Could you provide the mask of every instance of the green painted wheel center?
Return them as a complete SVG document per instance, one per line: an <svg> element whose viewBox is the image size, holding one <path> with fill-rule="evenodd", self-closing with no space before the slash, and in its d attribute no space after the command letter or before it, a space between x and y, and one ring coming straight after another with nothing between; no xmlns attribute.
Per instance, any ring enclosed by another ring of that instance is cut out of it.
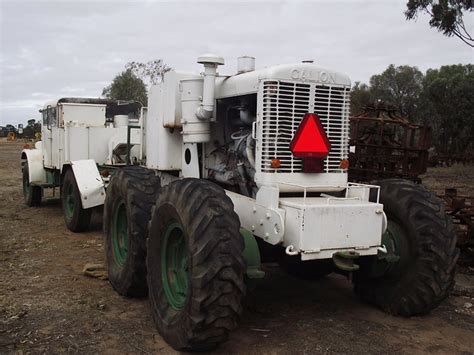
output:
<svg viewBox="0 0 474 355"><path fill-rule="evenodd" d="M68 184L65 189L66 198L65 199L65 210L66 216L69 220L73 217L75 206L75 202L74 189L72 184Z"/></svg>
<svg viewBox="0 0 474 355"><path fill-rule="evenodd" d="M180 223L172 222L167 228L162 241L161 250L161 277L165 295L171 307L176 310L180 310L184 307L186 299L188 287L188 261L186 244L186 240L183 229Z"/></svg>
<svg viewBox="0 0 474 355"><path fill-rule="evenodd" d="M385 246L387 250L387 256L393 256L399 258L401 257L401 241L405 238L404 231L398 223L390 219L388 222L387 228L385 232L382 236L382 242Z"/></svg>
<svg viewBox="0 0 474 355"><path fill-rule="evenodd" d="M367 271L369 275L373 278L398 275L402 273L404 269L412 257L409 246L409 241L406 232L399 223L393 220L389 219L386 231L382 236L382 245L386 248L387 252L386 253L380 252Z"/></svg>
<svg viewBox="0 0 474 355"><path fill-rule="evenodd" d="M112 241L113 253L116 263L120 266L124 265L127 257L128 245L128 222L125 203L122 201L120 201L117 206L114 212L112 229Z"/></svg>

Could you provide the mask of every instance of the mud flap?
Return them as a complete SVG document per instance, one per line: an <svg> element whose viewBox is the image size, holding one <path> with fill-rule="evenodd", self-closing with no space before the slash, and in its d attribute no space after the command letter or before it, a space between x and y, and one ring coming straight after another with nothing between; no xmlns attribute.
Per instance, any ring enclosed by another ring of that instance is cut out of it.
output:
<svg viewBox="0 0 474 355"><path fill-rule="evenodd" d="M104 183L97 167L96 162L92 159L87 160L72 161L71 165L81 197L82 207L84 209L95 207L104 204L105 198L105 188Z"/></svg>

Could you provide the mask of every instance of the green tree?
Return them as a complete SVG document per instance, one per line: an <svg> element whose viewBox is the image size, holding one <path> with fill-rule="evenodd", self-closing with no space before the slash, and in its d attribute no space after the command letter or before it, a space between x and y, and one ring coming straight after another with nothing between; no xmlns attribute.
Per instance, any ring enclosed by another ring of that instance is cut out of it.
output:
<svg viewBox="0 0 474 355"><path fill-rule="evenodd" d="M410 120L414 120L417 108L418 99L422 89L423 77L423 73L415 67L405 65L396 67L392 64L381 74L372 76L370 80L370 93L373 99L382 101L389 105L393 105L401 114L407 116Z"/></svg>
<svg viewBox="0 0 474 355"><path fill-rule="evenodd" d="M161 59L155 59L157 60L152 60L145 63L132 61L127 63L125 67L126 70L130 70L136 76L144 81L148 87L155 84L159 83L165 73L172 69Z"/></svg>
<svg viewBox="0 0 474 355"><path fill-rule="evenodd" d="M117 75L113 80L111 84L103 89L102 95L108 98L119 100L133 100L141 102L145 107L147 104L147 92L146 87L142 79L138 78L130 69L128 69Z"/></svg>
<svg viewBox="0 0 474 355"><path fill-rule="evenodd" d="M429 24L448 37L453 36L457 37L469 46L474 47L474 40L467 29L463 19L463 13L466 12L471 13L474 9L472 0L409 0L407 3L407 9L405 13L407 20L417 19L418 12L429 14L430 18Z"/></svg>
<svg viewBox="0 0 474 355"><path fill-rule="evenodd" d="M420 97L420 107L418 115L423 123L429 124L433 129L433 142L438 152L448 154L454 155L473 154L474 152L474 65L450 65L435 69L429 69L426 74L423 84L424 89Z"/></svg>
<svg viewBox="0 0 474 355"><path fill-rule="evenodd" d="M374 101L372 95L370 88L367 84L356 81L353 86L351 92L351 115L357 115L361 113L366 105L370 104Z"/></svg>

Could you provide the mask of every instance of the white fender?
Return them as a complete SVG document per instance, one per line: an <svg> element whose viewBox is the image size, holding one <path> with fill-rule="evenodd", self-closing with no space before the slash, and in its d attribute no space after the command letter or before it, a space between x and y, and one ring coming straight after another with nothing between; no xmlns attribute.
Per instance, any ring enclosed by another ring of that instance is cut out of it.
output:
<svg viewBox="0 0 474 355"><path fill-rule="evenodd" d="M29 182L32 183L42 184L47 182L46 172L43 166L43 153L41 147L41 142L37 142L34 149L23 149L21 155L21 159L26 159L27 161L29 173Z"/></svg>
<svg viewBox="0 0 474 355"><path fill-rule="evenodd" d="M104 204L105 198L105 186L94 159L90 159L88 160L83 160L71 161L71 165L81 197L82 208L86 209L98 206Z"/></svg>

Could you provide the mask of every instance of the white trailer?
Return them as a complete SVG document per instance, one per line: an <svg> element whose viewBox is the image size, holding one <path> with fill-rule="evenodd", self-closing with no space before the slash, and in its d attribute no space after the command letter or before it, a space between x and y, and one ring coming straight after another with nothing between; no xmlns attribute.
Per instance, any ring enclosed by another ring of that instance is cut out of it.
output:
<svg viewBox="0 0 474 355"><path fill-rule="evenodd" d="M224 64L223 58L210 54L197 58L204 67L203 73L167 72L160 83L149 90L147 118L130 142L139 146L137 165L116 169L107 187L104 210L104 232L109 280L116 291L125 296L149 295L153 317L160 334L177 350L208 350L226 340L230 330L234 328L241 310L247 282L263 276L260 261L276 260L289 272L306 277L317 277L335 271L351 276L357 295L388 312L405 316L428 313L446 297L454 284L454 271L458 252L451 222L444 212L442 202L421 186L402 180L382 180L370 186L348 182L349 110L351 83L346 75L322 68L310 62L274 66L256 71L253 57L239 57L237 74L224 76L217 73L217 67ZM115 134L105 128L103 116L88 115L87 129L78 124L70 127L66 120L56 113L58 130L47 118L41 150L24 151L32 186L58 186L50 176L62 177L66 165L75 173L83 209L91 199L101 204L106 180L100 177L96 164L118 167L113 152L124 142L126 127L118 128L122 138L106 144ZM91 189L81 188L82 178L97 187ZM100 135L98 146L90 150L95 134ZM76 147L83 149L76 159L73 153ZM97 113L101 106L86 107ZM62 206L67 210L69 205L66 197ZM81 167L79 178L74 165Z"/></svg>
<svg viewBox="0 0 474 355"><path fill-rule="evenodd" d="M77 232L88 229L92 208L103 205L105 198L105 187L108 182L110 170L116 167L138 162L144 155L142 128L145 109L139 103L118 101L105 99L79 98L63 98L47 103L40 111L42 115L42 141L35 143L35 149L24 149L20 156L24 160L23 177L23 185L27 206L40 205L44 189L49 188L60 188L66 225L71 230Z"/></svg>

